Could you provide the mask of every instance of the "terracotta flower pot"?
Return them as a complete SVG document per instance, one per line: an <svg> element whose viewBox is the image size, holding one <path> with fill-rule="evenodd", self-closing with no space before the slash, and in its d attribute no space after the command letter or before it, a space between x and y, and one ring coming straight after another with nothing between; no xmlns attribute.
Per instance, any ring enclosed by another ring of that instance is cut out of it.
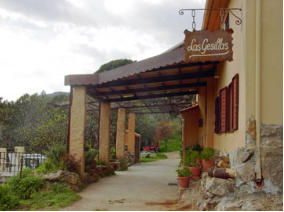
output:
<svg viewBox="0 0 284 212"><path fill-rule="evenodd" d="M190 177L189 176L187 177L178 177L178 182L180 187L183 188L188 188L189 187L189 183Z"/></svg>
<svg viewBox="0 0 284 212"><path fill-rule="evenodd" d="M203 171L207 172L209 168L211 168L215 166L215 160L212 159L207 161L207 160L202 159L202 171Z"/></svg>
<svg viewBox="0 0 284 212"><path fill-rule="evenodd" d="M195 179L199 179L200 178L201 168L197 166L198 167L189 167L189 169L192 173L192 178Z"/></svg>

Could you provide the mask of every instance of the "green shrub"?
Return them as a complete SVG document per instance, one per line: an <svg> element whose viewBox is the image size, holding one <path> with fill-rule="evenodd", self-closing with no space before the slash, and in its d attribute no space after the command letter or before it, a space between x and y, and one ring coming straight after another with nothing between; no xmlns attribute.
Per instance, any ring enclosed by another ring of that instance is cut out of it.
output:
<svg viewBox="0 0 284 212"><path fill-rule="evenodd" d="M198 144L194 144L191 148L194 152L195 151L201 152L203 149L201 145L197 143Z"/></svg>
<svg viewBox="0 0 284 212"><path fill-rule="evenodd" d="M106 165L104 161L97 159L99 160L96 160L97 165Z"/></svg>
<svg viewBox="0 0 284 212"><path fill-rule="evenodd" d="M21 178L20 173L15 176L10 178L7 182L7 183L10 187L12 192L16 194L20 199L27 199L35 192L39 191L45 184L46 183L44 179L43 179L38 176L34 176L31 170L29 169L24 169L22 173L22 177Z"/></svg>
<svg viewBox="0 0 284 212"><path fill-rule="evenodd" d="M67 154L66 154L63 159L64 169L71 172L74 172L80 175L80 162L76 160L75 159L73 155Z"/></svg>
<svg viewBox="0 0 284 212"><path fill-rule="evenodd" d="M116 151L114 146L113 145L110 149L110 159L113 160L117 159L116 156Z"/></svg>
<svg viewBox="0 0 284 212"><path fill-rule="evenodd" d="M49 190L55 193L60 193L65 192L70 190L70 187L63 183L53 183L49 185Z"/></svg>
<svg viewBox="0 0 284 212"><path fill-rule="evenodd" d="M9 185L5 184L1 185L0 186L0 209L1 211L14 209L19 203L19 199L18 198L15 194L11 192L11 189Z"/></svg>
<svg viewBox="0 0 284 212"><path fill-rule="evenodd" d="M216 150L210 147L207 147L203 149L200 155L202 159L207 160L207 161L213 159L214 159L215 151Z"/></svg>
<svg viewBox="0 0 284 212"><path fill-rule="evenodd" d="M155 154L147 154L144 158L140 158L140 160L138 161L143 162L151 162L163 159L167 159L167 156L163 153L159 153Z"/></svg>
<svg viewBox="0 0 284 212"><path fill-rule="evenodd" d="M56 145L52 147L51 147L47 153L46 151L46 155L48 159L52 163L57 167L60 167L60 169L63 169L63 164L64 156L65 156L67 151L66 149L66 145Z"/></svg>
<svg viewBox="0 0 284 212"><path fill-rule="evenodd" d="M22 199L20 207L24 208L28 208L30 210L45 209L53 210L62 207L64 207L79 199L81 197L80 196L71 190L69 186L62 183L52 183L47 186L47 188L36 193L32 194L31 199L23 200Z"/></svg>
<svg viewBox="0 0 284 212"><path fill-rule="evenodd" d="M179 151L181 150L182 142L181 136L180 134L176 134L174 135L168 139L167 143L167 145L165 141L161 141L159 147L159 152L168 152Z"/></svg>
<svg viewBox="0 0 284 212"><path fill-rule="evenodd" d="M189 169L188 167L183 167L185 168L181 168L176 170L178 177L187 177L192 175L192 173Z"/></svg>
<svg viewBox="0 0 284 212"><path fill-rule="evenodd" d="M148 153L145 157L146 158L151 158L151 154Z"/></svg>
<svg viewBox="0 0 284 212"><path fill-rule="evenodd" d="M168 157L163 153L157 153L156 156L157 158L162 159L167 159Z"/></svg>
<svg viewBox="0 0 284 212"><path fill-rule="evenodd" d="M195 151L194 151L190 149L191 150L187 150L186 152L185 159L185 165L188 166L195 167L199 167L200 165L200 164L196 162L196 160L201 158L200 153L201 152Z"/></svg>
<svg viewBox="0 0 284 212"><path fill-rule="evenodd" d="M53 163L49 160L45 161L45 162L40 164L40 166L34 171L38 174L45 174L55 171L59 170L59 167L56 167L54 163Z"/></svg>
<svg viewBox="0 0 284 212"><path fill-rule="evenodd" d="M127 171L128 169L128 165L127 160L123 159L124 160L120 160L120 167L119 171Z"/></svg>
<svg viewBox="0 0 284 212"><path fill-rule="evenodd" d="M94 150L90 149L89 150L85 152L85 170L88 171L94 169L95 162L95 158L96 158L98 152Z"/></svg>

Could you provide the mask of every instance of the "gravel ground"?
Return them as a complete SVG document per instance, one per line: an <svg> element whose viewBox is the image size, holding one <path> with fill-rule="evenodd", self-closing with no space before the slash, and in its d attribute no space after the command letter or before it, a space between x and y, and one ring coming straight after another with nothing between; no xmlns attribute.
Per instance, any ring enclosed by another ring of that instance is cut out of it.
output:
<svg viewBox="0 0 284 212"><path fill-rule="evenodd" d="M178 189L177 185L168 185L168 183L177 183L176 178L176 171L179 161L179 156L177 152L167 153L169 159L152 162L136 164L130 167L128 171L118 172L116 176L112 176L100 179L100 181L89 186L78 194L83 198L70 206L62 209L64 210L86 210L90 211L97 210L169 210L169 205L173 205L178 196Z"/></svg>

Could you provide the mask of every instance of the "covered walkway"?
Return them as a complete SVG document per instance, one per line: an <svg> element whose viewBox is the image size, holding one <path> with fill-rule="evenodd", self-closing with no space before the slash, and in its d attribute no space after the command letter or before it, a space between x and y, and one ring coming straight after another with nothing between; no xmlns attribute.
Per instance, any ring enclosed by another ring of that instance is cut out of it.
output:
<svg viewBox="0 0 284 212"><path fill-rule="evenodd" d="M218 62L185 62L185 56L184 43L162 54L137 62L130 64L105 72L95 74L75 75L69 75L65 77L65 85L70 85L70 105L68 143L68 150L70 154L74 155L77 160L81 162L81 172L84 173L84 134L86 118L86 95L89 95L99 102L99 129L98 133L99 141L99 159L108 164L110 157L110 118L113 103L118 110L116 141L116 155L118 159L124 159L125 145L127 145L129 152L135 152L139 148L136 143L135 134L135 114L142 113L143 107L147 109L152 113L159 112L171 113L172 112L178 113L183 108L190 107L191 101L190 96L200 94L200 105L204 126L207 125L207 105L205 100L214 83L215 72ZM126 114L130 109L127 135L125 132L126 120ZM134 100L141 100L144 104L133 106L130 102ZM203 133L202 142L207 140L205 133ZM208 127L213 133L213 127ZM165 98L168 102L164 102Z"/></svg>
<svg viewBox="0 0 284 212"><path fill-rule="evenodd" d="M80 193L79 194L83 198L72 205L62 210L65 210L89 211L98 210L166 210L173 209L171 208L176 206L171 204L170 205L160 204L158 203L173 202L177 199L178 187L174 185L168 185L168 183L176 183L176 171L179 161L178 152L168 153L168 159L154 162L138 164L131 166L127 172L116 172L117 175L104 178L97 183L91 185Z"/></svg>

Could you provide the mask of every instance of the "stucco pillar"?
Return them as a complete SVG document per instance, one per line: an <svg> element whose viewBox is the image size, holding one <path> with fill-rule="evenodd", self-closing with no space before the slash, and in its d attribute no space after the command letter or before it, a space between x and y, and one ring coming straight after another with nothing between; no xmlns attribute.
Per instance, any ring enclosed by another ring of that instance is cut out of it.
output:
<svg viewBox="0 0 284 212"><path fill-rule="evenodd" d="M69 148L69 152L75 159L76 160L80 162L80 170L81 174L84 174L85 165L84 152L84 135L86 120L86 88L82 86L78 87L73 87L72 90L72 96L70 104L70 126Z"/></svg>
<svg viewBox="0 0 284 212"><path fill-rule="evenodd" d="M121 160L122 159L124 159L124 154L125 136L125 125L126 115L126 111L124 108L120 108L118 109L117 120L117 124L116 141L116 157Z"/></svg>
<svg viewBox="0 0 284 212"><path fill-rule="evenodd" d="M128 120L128 151L134 153L135 153L135 114L133 113L129 113Z"/></svg>
<svg viewBox="0 0 284 212"><path fill-rule="evenodd" d="M100 112L99 131L99 159L106 163L108 163L110 159L110 118L111 112L110 103L102 102L100 102Z"/></svg>

